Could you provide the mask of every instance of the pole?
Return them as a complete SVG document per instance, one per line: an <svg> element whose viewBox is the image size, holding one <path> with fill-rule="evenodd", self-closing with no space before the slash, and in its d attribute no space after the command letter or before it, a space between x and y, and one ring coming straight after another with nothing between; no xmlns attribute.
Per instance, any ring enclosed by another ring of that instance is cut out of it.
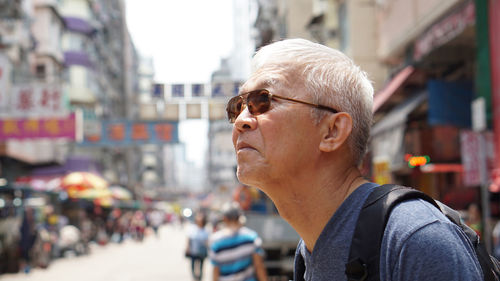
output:
<svg viewBox="0 0 500 281"><path fill-rule="evenodd" d="M485 136L483 132L478 132L479 142L479 167L481 182L481 190L482 212L483 234L482 240L485 242L486 249L491 253L492 251L492 231L490 217L491 219L490 206L489 181L489 176L487 168L486 143Z"/></svg>
<svg viewBox="0 0 500 281"><path fill-rule="evenodd" d="M500 0L489 0L488 15L489 45L490 57L491 65L490 63L491 71L491 92L493 123L494 140L495 154L496 154L492 185L500 186L500 19L498 16L500 13Z"/></svg>
<svg viewBox="0 0 500 281"><path fill-rule="evenodd" d="M497 5L500 0L475 0L476 24L476 47L477 67L475 83L478 96L484 98L486 108L485 108L487 120L485 124L489 124L492 116L492 105L493 101L492 92L493 81L492 72L495 67L492 59L489 55L495 55L496 50L491 50L491 38L497 36L491 29L496 16L489 6L493 6ZM487 170L485 158L486 154L484 145L485 141L484 137L481 133L484 129L478 131L480 140L480 151L478 151L480 160L481 186L481 197L483 212L482 220L484 228L484 239L487 250L491 253L491 238L489 192L489 176ZM498 139L498 135L496 135L495 139ZM498 28L495 32L500 31Z"/></svg>

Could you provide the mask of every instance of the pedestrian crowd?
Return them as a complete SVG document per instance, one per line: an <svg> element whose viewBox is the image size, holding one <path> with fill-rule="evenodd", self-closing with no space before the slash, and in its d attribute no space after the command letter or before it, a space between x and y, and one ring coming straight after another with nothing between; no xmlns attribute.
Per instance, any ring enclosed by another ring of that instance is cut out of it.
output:
<svg viewBox="0 0 500 281"><path fill-rule="evenodd" d="M171 221L173 216L157 209L126 209L114 208L107 210L98 208L90 212L84 209L75 209L71 212L62 213L56 212L52 206L37 207L26 206L19 208L2 208L0 220L0 267L0 273L15 273L21 271L28 274L33 267L47 268L53 260L70 255L84 255L90 253L91 244L103 246L109 243L121 243L126 240L142 241L148 229L151 229L151 233L158 235L159 227L166 222Z"/></svg>

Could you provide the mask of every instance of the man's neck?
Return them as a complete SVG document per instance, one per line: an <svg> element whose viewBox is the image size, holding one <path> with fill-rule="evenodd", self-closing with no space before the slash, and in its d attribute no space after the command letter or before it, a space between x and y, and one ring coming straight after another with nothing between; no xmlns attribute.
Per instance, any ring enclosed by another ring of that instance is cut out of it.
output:
<svg viewBox="0 0 500 281"><path fill-rule="evenodd" d="M321 178L321 173L316 173L320 177L304 182L298 181L291 185L287 186L287 192L274 202L280 214L298 233L304 241L309 251L312 252L315 244L324 227L346 198L358 187L362 184L367 182L362 176L357 168L352 167L337 173L337 176L331 176L336 173L327 172L325 177Z"/></svg>

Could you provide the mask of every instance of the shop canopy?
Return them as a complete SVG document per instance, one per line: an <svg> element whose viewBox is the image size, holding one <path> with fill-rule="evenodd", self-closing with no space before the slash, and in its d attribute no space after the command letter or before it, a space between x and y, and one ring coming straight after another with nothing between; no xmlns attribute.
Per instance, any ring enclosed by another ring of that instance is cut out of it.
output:
<svg viewBox="0 0 500 281"><path fill-rule="evenodd" d="M61 188L67 191L69 196L74 198L78 198L80 192L87 190L97 190L93 193L98 193L109 192L108 183L105 179L98 175L93 173L87 172L72 172L63 177L61 181Z"/></svg>
<svg viewBox="0 0 500 281"><path fill-rule="evenodd" d="M380 91L374 96L373 107L373 112L375 112L399 89L410 76L411 74L415 72L415 68L412 66L406 66L405 68L395 75L393 79Z"/></svg>

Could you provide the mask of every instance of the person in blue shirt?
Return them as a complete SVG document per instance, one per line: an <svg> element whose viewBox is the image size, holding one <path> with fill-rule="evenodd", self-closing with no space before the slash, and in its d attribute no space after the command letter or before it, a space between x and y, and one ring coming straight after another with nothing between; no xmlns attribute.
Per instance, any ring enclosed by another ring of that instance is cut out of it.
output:
<svg viewBox="0 0 500 281"><path fill-rule="evenodd" d="M345 269L354 230L360 210L366 198L377 185L364 179L358 167L365 153L372 123L373 88L366 74L349 58L339 51L304 39L288 39L263 46L252 59L252 72L248 80L242 85L239 95L230 99L227 105L228 120L233 124L232 139L237 159L237 175L240 182L260 189L272 199L280 214L297 232L301 237L296 254L295 280L347 280ZM422 280L482 280L483 274L471 244L462 231L442 215L437 208L422 200L411 200L400 204L392 211L382 240L380 260L380 280L417 281Z"/></svg>
<svg viewBox="0 0 500 281"><path fill-rule="evenodd" d="M188 242L186 250L186 256L190 258L191 262L191 270L194 280L202 280L203 274L203 267L204 261L208 254L208 243L209 233L205 228L207 221L206 214L202 212L198 212L195 217L195 223L192 227L188 232Z"/></svg>
<svg viewBox="0 0 500 281"><path fill-rule="evenodd" d="M264 265L263 258L264 252L261 246L262 241L256 232L244 226L242 222L243 218L243 211L237 202L233 202L223 206L223 228L213 234L210 238L210 242L209 255L213 265L213 281L267 281L267 273Z"/></svg>

